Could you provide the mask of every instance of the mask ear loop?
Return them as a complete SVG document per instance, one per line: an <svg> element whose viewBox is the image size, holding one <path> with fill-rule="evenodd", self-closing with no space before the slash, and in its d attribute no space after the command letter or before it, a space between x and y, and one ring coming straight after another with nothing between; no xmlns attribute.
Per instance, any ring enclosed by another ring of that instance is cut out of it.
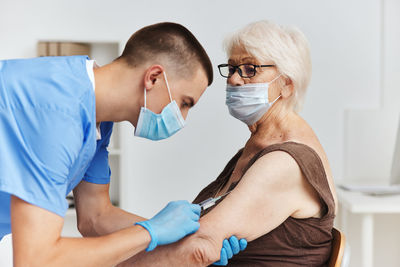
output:
<svg viewBox="0 0 400 267"><path fill-rule="evenodd" d="M168 82L167 77L165 71L163 71L163 73L165 80L169 95L171 103L173 101L172 98Z"/></svg>
<svg viewBox="0 0 400 267"><path fill-rule="evenodd" d="M281 76L282 76L281 72L279 75L269 82L267 83L270 84L280 77Z"/></svg>
<svg viewBox="0 0 400 267"><path fill-rule="evenodd" d="M282 73L281 73L271 81L267 84L270 84L280 77L281 75L282 77ZM270 105L272 106L281 96L280 94Z"/></svg>
<svg viewBox="0 0 400 267"><path fill-rule="evenodd" d="M170 100L172 103L172 98L168 82L167 77L165 72L163 72L163 73L165 80L169 95ZM146 94L146 89L144 86L144 108L147 109L147 108L146 101L147 103Z"/></svg>
<svg viewBox="0 0 400 267"><path fill-rule="evenodd" d="M280 94L271 104L271 107L281 96Z"/></svg>
<svg viewBox="0 0 400 267"><path fill-rule="evenodd" d="M144 86L144 108L147 109L146 106L146 89Z"/></svg>

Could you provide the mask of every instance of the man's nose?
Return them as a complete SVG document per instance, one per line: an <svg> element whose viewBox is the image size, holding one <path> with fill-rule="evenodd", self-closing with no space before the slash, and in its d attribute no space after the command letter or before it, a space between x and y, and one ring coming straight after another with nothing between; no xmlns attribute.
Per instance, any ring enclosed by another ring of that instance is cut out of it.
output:
<svg viewBox="0 0 400 267"><path fill-rule="evenodd" d="M181 111L182 116L184 119L185 121L188 115L188 111L190 110L186 109L180 109Z"/></svg>

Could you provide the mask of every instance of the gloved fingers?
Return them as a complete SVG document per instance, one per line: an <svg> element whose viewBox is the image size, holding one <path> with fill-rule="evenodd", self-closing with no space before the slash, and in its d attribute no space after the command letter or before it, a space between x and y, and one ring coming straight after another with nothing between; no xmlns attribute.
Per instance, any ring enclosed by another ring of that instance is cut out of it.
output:
<svg viewBox="0 0 400 267"><path fill-rule="evenodd" d="M226 266L228 264L228 260L226 251L224 247L222 247L220 256L220 260L219 261L214 263L214 265L222 266Z"/></svg>
<svg viewBox="0 0 400 267"><path fill-rule="evenodd" d="M201 210L201 209L200 205L196 204L191 204L191 208L194 213L200 216Z"/></svg>
<svg viewBox="0 0 400 267"><path fill-rule="evenodd" d="M198 221L200 216L192 210L192 204L187 201L174 201L169 203L166 207L149 220L153 230L157 238L157 244L160 245L170 244L179 240L185 236L194 233L199 229L200 225Z"/></svg>
<svg viewBox="0 0 400 267"><path fill-rule="evenodd" d="M243 251L247 246L247 240L245 239L240 239L239 243L240 247L240 250Z"/></svg>
<svg viewBox="0 0 400 267"><path fill-rule="evenodd" d="M188 234L192 234L196 232L199 228L200 227L200 223L196 221L194 221L188 224L189 226Z"/></svg>
<svg viewBox="0 0 400 267"><path fill-rule="evenodd" d="M167 205L168 206L176 206L183 205L185 202L185 200L178 200L174 201L170 201Z"/></svg>
<svg viewBox="0 0 400 267"><path fill-rule="evenodd" d="M192 212L191 214L191 218L192 220L197 222L200 218L200 215L197 214Z"/></svg>
<svg viewBox="0 0 400 267"><path fill-rule="evenodd" d="M191 204L189 201L185 200L177 200L173 201L170 202L180 204L184 205Z"/></svg>
<svg viewBox="0 0 400 267"><path fill-rule="evenodd" d="M236 237L236 236L232 235L234 236L231 236L229 240L230 246L234 255L239 253L240 252L239 241Z"/></svg>
<svg viewBox="0 0 400 267"><path fill-rule="evenodd" d="M185 207L186 206L191 205L188 201L184 200L178 200L174 201L171 201L166 205L165 209L181 209Z"/></svg>
<svg viewBox="0 0 400 267"><path fill-rule="evenodd" d="M225 248L228 260L229 258L230 260L233 256L233 252L229 242L226 238L223 242L223 248Z"/></svg>

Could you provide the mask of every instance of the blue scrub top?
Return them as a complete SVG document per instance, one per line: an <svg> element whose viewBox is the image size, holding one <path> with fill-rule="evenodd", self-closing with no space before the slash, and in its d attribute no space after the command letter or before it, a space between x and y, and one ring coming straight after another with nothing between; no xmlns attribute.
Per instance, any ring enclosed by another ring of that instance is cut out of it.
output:
<svg viewBox="0 0 400 267"><path fill-rule="evenodd" d="M113 122L102 122L100 127L102 139L96 141L96 127L95 98L93 86L88 76L86 66L87 56L73 56L71 57L46 57L38 58L0 61L0 239L11 232L10 217L10 196L14 195L32 204L43 208L63 217L68 207L66 200L66 196L82 179L91 183L104 184L109 183L110 173L107 148L112 131Z"/></svg>

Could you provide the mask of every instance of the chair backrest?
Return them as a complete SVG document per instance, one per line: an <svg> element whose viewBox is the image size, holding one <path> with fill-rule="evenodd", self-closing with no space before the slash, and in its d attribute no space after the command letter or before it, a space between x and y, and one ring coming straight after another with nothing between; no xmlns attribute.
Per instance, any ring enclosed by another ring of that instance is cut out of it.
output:
<svg viewBox="0 0 400 267"><path fill-rule="evenodd" d="M334 227L332 230L333 239L332 244L332 251L328 267L339 267L341 266L344 253L345 249L345 244L346 242L344 234Z"/></svg>

